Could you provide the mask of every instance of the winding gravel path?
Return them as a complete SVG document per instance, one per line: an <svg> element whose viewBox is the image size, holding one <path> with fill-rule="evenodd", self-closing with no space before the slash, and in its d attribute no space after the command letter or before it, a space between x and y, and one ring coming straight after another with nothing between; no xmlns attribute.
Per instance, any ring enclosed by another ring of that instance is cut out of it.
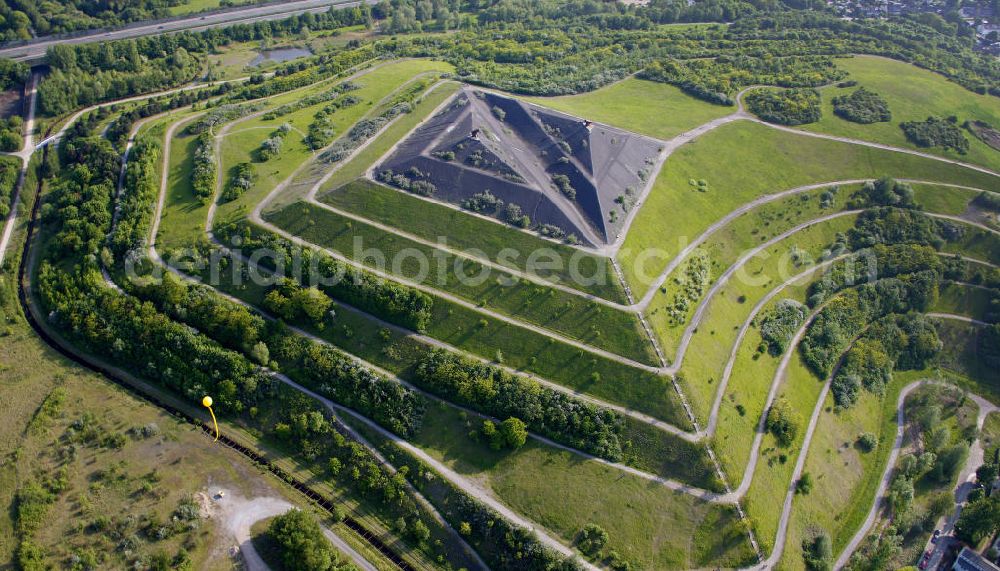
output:
<svg viewBox="0 0 1000 571"><path fill-rule="evenodd" d="M35 149L33 142L34 136L34 125L36 112L38 75L33 73L28 95L29 105L27 119L24 125L24 136L22 150L13 154L21 159L22 164L10 201L10 211L0 238L0 267L2 269L6 251L16 225L20 196L27 173L31 156Z"/></svg>

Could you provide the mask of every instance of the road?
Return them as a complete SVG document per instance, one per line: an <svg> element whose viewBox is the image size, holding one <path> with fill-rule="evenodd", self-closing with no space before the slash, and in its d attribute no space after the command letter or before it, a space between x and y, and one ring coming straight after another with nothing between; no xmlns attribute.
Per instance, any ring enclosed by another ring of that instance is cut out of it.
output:
<svg viewBox="0 0 1000 571"><path fill-rule="evenodd" d="M194 15L185 18L144 23L109 31L99 30L72 38L44 37L25 45L0 48L0 56L18 61L34 61L42 59L49 47L59 44L78 44L101 41L118 40L185 31L195 31L226 26L235 24L280 19L307 12L319 13L328 10L331 6L342 7L352 7L362 4L360 0L341 1L335 0L294 0L260 6L252 5L229 11L203 15ZM364 0L373 4L373 0Z"/></svg>

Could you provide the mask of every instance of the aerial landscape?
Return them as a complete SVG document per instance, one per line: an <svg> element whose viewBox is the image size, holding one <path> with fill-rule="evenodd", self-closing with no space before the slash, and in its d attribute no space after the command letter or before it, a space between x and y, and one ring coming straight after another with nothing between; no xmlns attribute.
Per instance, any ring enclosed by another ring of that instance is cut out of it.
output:
<svg viewBox="0 0 1000 571"><path fill-rule="evenodd" d="M474 571L881 570L1000 571L1000 4L995 0L290 0L3 0L0 11L0 570Z"/></svg>

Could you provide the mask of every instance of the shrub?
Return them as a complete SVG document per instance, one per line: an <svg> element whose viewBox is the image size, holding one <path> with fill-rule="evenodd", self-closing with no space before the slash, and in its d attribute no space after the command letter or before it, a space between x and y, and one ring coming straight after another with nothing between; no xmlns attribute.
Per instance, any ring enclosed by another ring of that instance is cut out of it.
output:
<svg viewBox="0 0 1000 571"><path fill-rule="evenodd" d="M193 160L192 183L192 188L196 196L203 202L207 201L213 196L217 175L217 166L214 154L214 139L210 133L205 131L197 137Z"/></svg>
<svg viewBox="0 0 1000 571"><path fill-rule="evenodd" d="M252 164L248 162L244 162L236 165L232 170L231 177L228 184L223 192L222 199L227 202L235 200L252 187L256 179L256 172Z"/></svg>
<svg viewBox="0 0 1000 571"><path fill-rule="evenodd" d="M875 206L890 206L898 208L920 208L914 200L914 193L912 187L907 183L898 181L889 177L883 177L878 180L866 182L859 191L852 196L848 206L852 208L865 208Z"/></svg>
<svg viewBox="0 0 1000 571"><path fill-rule="evenodd" d="M812 478L810 473L806 472L796 481L795 488L795 494L808 495L811 491L813 484Z"/></svg>
<svg viewBox="0 0 1000 571"><path fill-rule="evenodd" d="M877 437L872 433L866 432L858 436L857 443L859 449L866 453L873 451L878 443Z"/></svg>
<svg viewBox="0 0 1000 571"><path fill-rule="evenodd" d="M798 125L816 122L821 118L821 110L819 93L814 89L790 89L782 90L762 89L750 92L745 98L749 110L766 121L786 125Z"/></svg>
<svg viewBox="0 0 1000 571"><path fill-rule="evenodd" d="M319 525L313 517L298 509L294 509L273 519L267 530L267 536L276 545L279 558L285 569L305 571L333 571L349 569L353 567L330 543L325 537Z"/></svg>
<svg viewBox="0 0 1000 571"><path fill-rule="evenodd" d="M760 333L769 353L773 356L782 355L792 338L805 319L806 315L806 306L792 299L781 299L772 310L765 315L761 322Z"/></svg>
<svg viewBox="0 0 1000 571"><path fill-rule="evenodd" d="M792 408L790 403L783 397L776 400L768 411L765 426L766 430L774 436L779 446L784 447L790 446L793 442L797 434L798 426L801 421L799 416Z"/></svg>
<svg viewBox="0 0 1000 571"><path fill-rule="evenodd" d="M843 119L857 123L868 124L879 122L890 122L892 116L886 100L878 94L862 87L850 94L833 98L832 102L835 114Z"/></svg>
<svg viewBox="0 0 1000 571"><path fill-rule="evenodd" d="M576 540L576 543L581 552L589 556L594 557L598 555L605 546L609 538L608 533L602 528L596 524L588 523L579 533Z"/></svg>
<svg viewBox="0 0 1000 571"><path fill-rule="evenodd" d="M293 264L301 263L302 283L328 282L320 286L321 291L333 298L352 305L388 321L418 331L424 330L430 322L433 298L418 290L380 278L362 270L355 269L324 254L308 249L300 249L292 243L272 233L256 229L244 220L233 224L220 226L215 232L218 237L231 243L237 239L246 250L265 249L278 253L277 259L266 257L259 264L273 271L279 269L276 264L281 264L285 275L295 275Z"/></svg>
<svg viewBox="0 0 1000 571"><path fill-rule="evenodd" d="M806 568L810 571L829 571L831 566L832 552L832 546L830 537L825 531L821 531L812 539L804 539L802 542L803 560Z"/></svg>
<svg viewBox="0 0 1000 571"><path fill-rule="evenodd" d="M941 147L946 150L952 149L963 155L969 150L969 143L958 126L950 119L943 119L939 117L930 116L924 121L914 121L904 122L899 125L909 140L920 147Z"/></svg>
<svg viewBox="0 0 1000 571"><path fill-rule="evenodd" d="M416 369L413 381L422 388L441 397L494 417L507 418L498 431L504 434L505 444L515 444L524 438L528 429L561 443L613 461L621 460L623 455L621 438L623 419L615 412L597 407L569 395L546 388L529 379L513 375L498 367L460 357L435 349L422 358Z"/></svg>

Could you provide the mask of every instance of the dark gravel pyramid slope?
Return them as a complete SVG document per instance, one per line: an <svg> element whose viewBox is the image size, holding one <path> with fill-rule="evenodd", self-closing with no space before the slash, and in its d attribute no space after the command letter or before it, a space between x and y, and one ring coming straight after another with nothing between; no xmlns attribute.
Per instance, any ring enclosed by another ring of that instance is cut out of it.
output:
<svg viewBox="0 0 1000 571"><path fill-rule="evenodd" d="M583 242L598 246L614 240L621 228L628 208L645 185L662 147L656 140L556 112L507 97L466 87L453 97L444 110L417 127L374 172L377 180L413 192L467 207L523 227L530 227L552 236L573 235Z"/></svg>

